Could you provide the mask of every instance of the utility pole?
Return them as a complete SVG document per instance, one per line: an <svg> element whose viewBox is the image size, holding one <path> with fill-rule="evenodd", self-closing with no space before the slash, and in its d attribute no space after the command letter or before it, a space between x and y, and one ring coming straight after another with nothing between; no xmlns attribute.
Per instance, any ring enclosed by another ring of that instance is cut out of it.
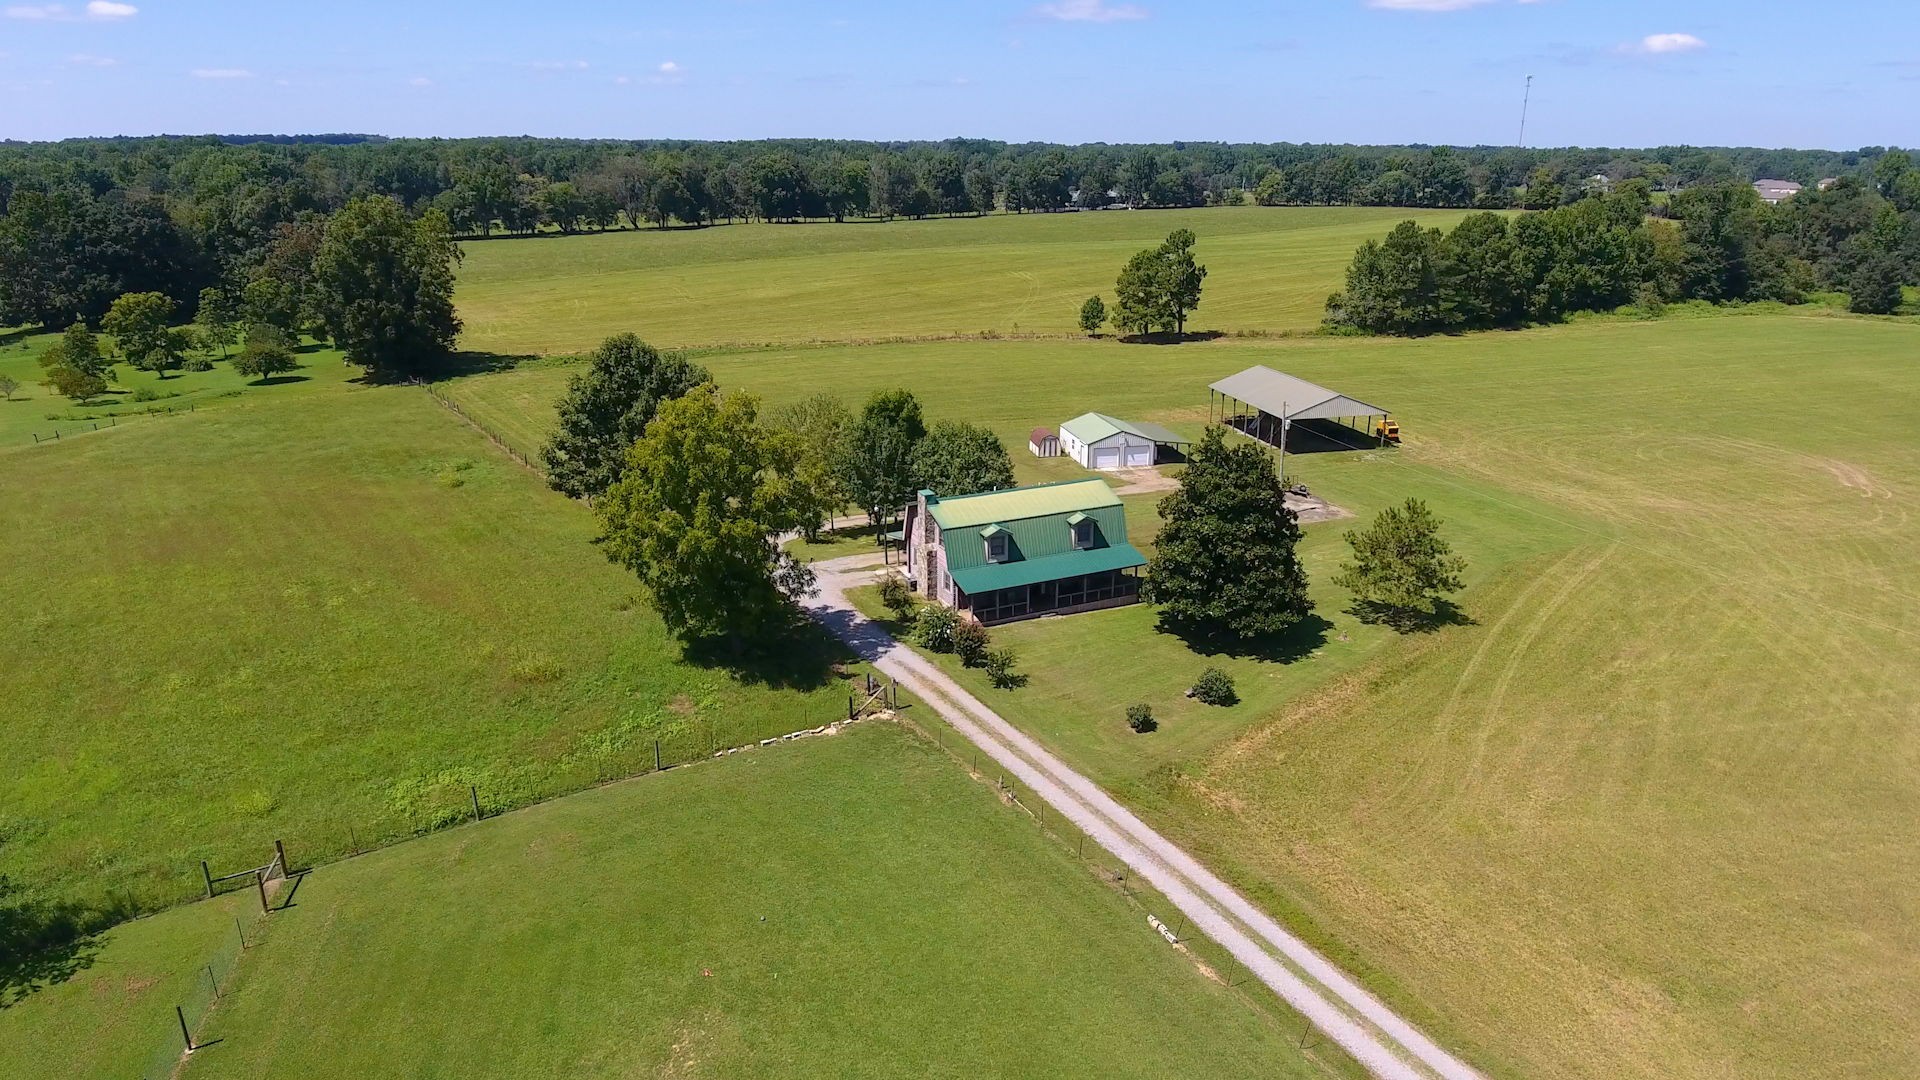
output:
<svg viewBox="0 0 1920 1080"><path fill-rule="evenodd" d="M1289 423L1287 417L1287 404L1283 402L1281 408L1280 417L1279 454L1279 470L1281 483L1284 489L1286 483L1285 462L1286 446Z"/></svg>
<svg viewBox="0 0 1920 1080"><path fill-rule="evenodd" d="M1530 102L1530 90L1533 77L1530 73L1526 77L1525 90L1523 96L1523 104L1518 145L1519 148L1524 148L1525 142L1525 132L1528 109Z"/></svg>

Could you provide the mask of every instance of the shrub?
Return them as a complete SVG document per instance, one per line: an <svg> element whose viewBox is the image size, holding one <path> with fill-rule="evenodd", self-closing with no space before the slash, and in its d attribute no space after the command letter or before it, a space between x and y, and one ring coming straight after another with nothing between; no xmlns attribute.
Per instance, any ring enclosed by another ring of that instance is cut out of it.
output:
<svg viewBox="0 0 1920 1080"><path fill-rule="evenodd" d="M882 602L897 620L904 622L912 615L916 600L911 588L903 577L896 575L890 575L879 585L879 595Z"/></svg>
<svg viewBox="0 0 1920 1080"><path fill-rule="evenodd" d="M131 400L135 402L148 402L159 400L161 395L150 386L139 386L131 393Z"/></svg>
<svg viewBox="0 0 1920 1080"><path fill-rule="evenodd" d="M922 608L916 619L912 635L915 643L935 653L951 653L954 648L954 632L960 620L957 612L942 605L934 604Z"/></svg>
<svg viewBox="0 0 1920 1080"><path fill-rule="evenodd" d="M213 370L214 366L213 358L203 355L192 355L183 360L181 367L184 372L203 372Z"/></svg>
<svg viewBox="0 0 1920 1080"><path fill-rule="evenodd" d="M984 666L990 682L997 689L1015 689L1025 685L1028 680L1027 675L1014 671L1017 660L1017 653L1011 648L1001 648L986 652L984 659Z"/></svg>
<svg viewBox="0 0 1920 1080"><path fill-rule="evenodd" d="M1150 706L1144 703L1136 703L1128 707L1126 712L1128 725L1135 733L1146 733L1157 729L1157 722L1153 716Z"/></svg>
<svg viewBox="0 0 1920 1080"><path fill-rule="evenodd" d="M987 630L980 623L970 620L962 620L952 631L953 650L966 667L978 667L983 665L991 644L991 639Z"/></svg>
<svg viewBox="0 0 1920 1080"><path fill-rule="evenodd" d="M1238 699L1234 682L1231 676L1217 668L1209 667L1201 675L1190 691L1190 696L1206 705L1228 706L1237 703Z"/></svg>

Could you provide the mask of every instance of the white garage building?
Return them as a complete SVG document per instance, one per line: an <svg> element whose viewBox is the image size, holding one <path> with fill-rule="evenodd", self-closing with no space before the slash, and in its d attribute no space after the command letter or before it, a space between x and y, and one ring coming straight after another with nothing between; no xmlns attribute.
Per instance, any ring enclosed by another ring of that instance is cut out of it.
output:
<svg viewBox="0 0 1920 1080"><path fill-rule="evenodd" d="M1102 470L1151 467L1162 460L1162 447L1186 445L1189 441L1169 429L1154 424L1122 420L1104 414L1089 412L1060 425L1059 444L1062 452L1089 469Z"/></svg>

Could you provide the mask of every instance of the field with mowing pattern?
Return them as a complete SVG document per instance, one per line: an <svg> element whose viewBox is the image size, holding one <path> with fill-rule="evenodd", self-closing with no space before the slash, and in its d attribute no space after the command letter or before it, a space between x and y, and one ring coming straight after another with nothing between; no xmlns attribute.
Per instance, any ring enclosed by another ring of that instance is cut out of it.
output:
<svg viewBox="0 0 1920 1080"><path fill-rule="evenodd" d="M1137 906L929 744L879 723L598 789L318 870L296 892L199 1036L220 1041L195 1055L182 1074L188 1080L289 1073L307 1077L901 1077L1342 1077L1357 1071L1327 1045L1299 1049L1299 1020L1283 1017L1266 994L1217 982L1156 936Z"/></svg>
<svg viewBox="0 0 1920 1080"><path fill-rule="evenodd" d="M1338 525L1309 526L1306 551L1326 636L1291 661L1234 658L1246 704L1209 711L1177 696L1207 659L1153 630L1147 608L1022 624L995 632L1022 652L1032 685L984 697L1135 805L1497 1077L1874 1077L1920 1073L1920 1044L1905 1019L1920 1010L1919 859L1910 837L1919 815L1920 535L1912 505L1920 496L1920 328L1909 322L1752 311L1646 322L1604 318L1535 331L1416 341L1317 339L1156 347L1064 342L961 343L759 351L706 358L721 382L782 400L829 388L854 401L878 386L912 387L933 416L982 421L1009 443L1023 482L1074 476L1077 467L1024 455L1025 431L1093 408L1197 431L1211 379L1262 362L1393 408L1409 437L1399 453L1298 456L1288 470L1334 502L1365 514L1410 493L1427 498L1473 565L1459 625L1405 638L1355 623L1325 579L1339 552ZM536 439L565 369L531 369L456 383L463 401ZM1132 699L1153 703L1165 726L1147 738L1126 733L1119 712ZM1135 528L1151 518L1146 500L1132 500Z"/></svg>
<svg viewBox="0 0 1920 1080"><path fill-rule="evenodd" d="M982 334L1076 334L1078 309L1087 296L1099 293L1111 303L1115 279L1126 258L1182 226L1196 231L1198 257L1210 270L1205 297L1189 328L1234 331L1298 331L1318 325L1326 295L1338 288L1356 247L1409 217L1437 227L1457 221L1465 212L1366 208L1241 208L1194 210L1032 214L893 222L738 225L467 242L456 300L465 325L464 347L507 354L584 352L612 333L632 330L658 346L785 343Z"/></svg>
<svg viewBox="0 0 1920 1080"><path fill-rule="evenodd" d="M0 443L10 502L0 543L8 596L0 631L0 715L7 717L7 752L0 755L0 870L36 893L93 900L130 891L140 905L179 900L200 891L200 859L229 870L258 864L275 837L309 860L408 833L469 812L472 786L486 805L509 806L651 767L657 738L669 760L825 722L844 710L844 690L819 667L739 671L685 662L624 571L609 565L589 542L597 531L586 508L554 494L418 388L359 386L333 353L308 354L305 382L250 388L190 415L132 420L44 445Z"/></svg>

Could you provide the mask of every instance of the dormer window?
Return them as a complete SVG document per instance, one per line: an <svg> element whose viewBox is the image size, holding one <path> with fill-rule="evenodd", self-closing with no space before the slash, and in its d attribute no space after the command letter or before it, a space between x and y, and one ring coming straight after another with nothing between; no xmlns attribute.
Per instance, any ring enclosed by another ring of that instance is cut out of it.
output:
<svg viewBox="0 0 1920 1080"><path fill-rule="evenodd" d="M1002 563L1008 561L1009 541L1008 533L997 525L993 525L982 531L985 543L986 558L989 563Z"/></svg>
<svg viewBox="0 0 1920 1080"><path fill-rule="evenodd" d="M1094 521L1084 513L1075 513L1067 519L1070 528L1073 548L1077 550L1092 547L1094 542Z"/></svg>

